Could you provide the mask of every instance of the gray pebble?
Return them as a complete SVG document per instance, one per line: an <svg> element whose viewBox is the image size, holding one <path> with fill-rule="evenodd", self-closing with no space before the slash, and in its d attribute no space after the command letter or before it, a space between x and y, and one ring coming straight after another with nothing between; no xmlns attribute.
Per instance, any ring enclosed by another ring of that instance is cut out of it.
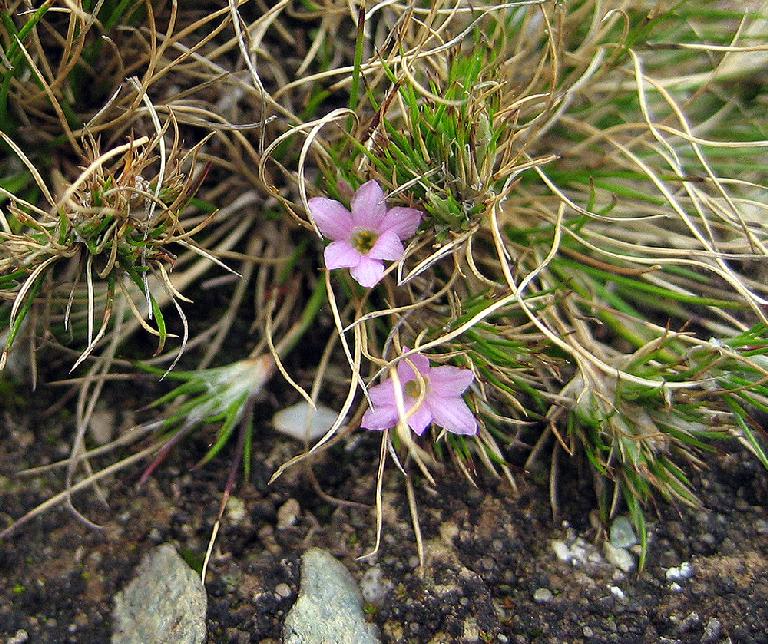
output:
<svg viewBox="0 0 768 644"><path fill-rule="evenodd" d="M711 644L719 639L722 630L721 623L718 619L713 617L708 620L701 639L701 644Z"/></svg>
<svg viewBox="0 0 768 644"><path fill-rule="evenodd" d="M547 588L537 588L533 595L533 599L538 603L547 603L551 602L554 597L552 591Z"/></svg>
<svg viewBox="0 0 768 644"><path fill-rule="evenodd" d="M629 548L638 542L634 529L630 520L627 516L623 515L616 518L612 523L610 527L610 543L616 548Z"/></svg>
<svg viewBox="0 0 768 644"><path fill-rule="evenodd" d="M146 555L137 569L133 579L114 599L112 644L142 644L148 642L167 642L197 644L206 640L206 624L207 596L200 578L181 558L171 544L164 544L153 549Z"/></svg>
<svg viewBox="0 0 768 644"><path fill-rule="evenodd" d="M373 644L379 642L376 626L367 623L362 608L362 595L350 572L327 551L313 547L302 556L302 570L299 597L285 619L283 632L284 644L323 644L329 642L336 644Z"/></svg>

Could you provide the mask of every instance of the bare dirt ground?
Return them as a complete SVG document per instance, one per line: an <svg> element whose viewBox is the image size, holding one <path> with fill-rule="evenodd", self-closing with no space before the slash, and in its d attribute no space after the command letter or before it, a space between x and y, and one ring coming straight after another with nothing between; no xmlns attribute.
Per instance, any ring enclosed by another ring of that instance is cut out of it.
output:
<svg viewBox="0 0 768 644"><path fill-rule="evenodd" d="M563 518L552 521L546 488L527 481L513 498L507 485L484 479L476 489L448 468L433 487L418 482L417 497L427 554L426 570L421 575L402 478L390 471L384 493L385 525L381 549L375 558L359 561L375 544L374 510L324 501L297 469L270 487L266 483L276 467L298 449L295 443L279 438L263 451L250 482L237 488L217 541L207 578L209 642L279 642L283 618L297 597L300 554L311 546L325 547L344 562L359 581L374 568L385 594L382 600L365 608L387 642L660 642L765 642L768 619L768 477L755 461L739 450L709 458L710 470L692 474L705 506L696 512L660 504L658 516L650 510L651 538L647 568L625 575L599 557L576 567L557 558L551 541L595 540L588 516L593 503L590 491L564 478L560 500ZM129 579L141 556L156 544L171 541L193 566L202 562L227 474L226 458L195 472L188 452L173 457L142 489L135 486L142 469L138 466L105 483L110 508L106 510L91 492L76 496L77 508L106 527L101 534L83 526L61 508L33 521L0 546L0 642L27 634L29 642L102 642L110 638L112 597ZM61 489L64 477L55 473L35 480L13 477L20 467L58 460L66 455L67 419L39 421L5 414L0 431L0 521L3 525ZM325 493L370 506L375 496L374 467L378 449L376 438L363 434L352 447L334 447L314 468ZM673 585L666 572L688 561L694 575ZM205 449L202 439L188 449Z"/></svg>

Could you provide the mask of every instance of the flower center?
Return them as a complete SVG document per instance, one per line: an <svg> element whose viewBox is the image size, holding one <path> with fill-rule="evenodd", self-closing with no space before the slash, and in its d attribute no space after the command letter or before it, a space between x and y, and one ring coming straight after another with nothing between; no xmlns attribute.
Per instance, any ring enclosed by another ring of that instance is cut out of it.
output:
<svg viewBox="0 0 768 644"><path fill-rule="evenodd" d="M360 229L353 234L351 240L351 244L356 250L362 254L368 253L373 247L378 239L378 234L374 231L364 229Z"/></svg>
<svg viewBox="0 0 768 644"><path fill-rule="evenodd" d="M420 383L417 379L414 379L405 384L404 389L407 396L413 399L418 399L422 392L422 389ZM426 381L425 383L425 388L427 388Z"/></svg>

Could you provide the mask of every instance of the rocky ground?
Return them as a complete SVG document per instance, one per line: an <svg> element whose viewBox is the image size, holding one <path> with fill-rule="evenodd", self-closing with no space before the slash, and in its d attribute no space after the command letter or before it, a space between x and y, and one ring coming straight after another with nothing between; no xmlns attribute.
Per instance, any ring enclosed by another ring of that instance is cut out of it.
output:
<svg viewBox="0 0 768 644"><path fill-rule="evenodd" d="M315 545L334 555L347 567L363 591L365 614L385 642L765 642L768 619L768 478L755 461L738 449L710 459L711 469L691 474L701 494L703 509L692 511L665 505L652 512L648 564L642 573L634 569L637 558L631 532L619 520L611 536L618 549L600 542L589 519L592 500L589 491L564 481L561 503L563 518L552 521L546 488L524 481L516 497L499 481L483 480L477 489L449 469L439 476L436 488L417 481L416 493L428 562L421 571L401 478L393 471L388 475L384 497L384 534L378 554L360 561L375 543L373 462L377 459L377 441L363 435L353 446L333 448L314 468L324 493L362 505L339 504L321 498L298 469L269 487L266 482L276 467L299 448L289 439L272 437L265 432L263 440L272 446L256 464L251 482L236 489L217 540L206 580L208 642L280 642L285 618L300 593L301 555ZM229 465L225 459L198 471L190 471L190 453L174 456L142 489L135 486L142 469L130 469L104 484L110 508L104 508L92 492L77 495L76 507L106 527L102 533L88 529L62 508L48 513L0 544L0 642L102 642L111 638L114 595L128 583L143 556L159 544L171 543L193 568L202 564ZM30 480L13 477L19 467L57 460L66 454L65 423L45 429L6 416L0 429L0 522L2 526L62 488L59 474Z"/></svg>

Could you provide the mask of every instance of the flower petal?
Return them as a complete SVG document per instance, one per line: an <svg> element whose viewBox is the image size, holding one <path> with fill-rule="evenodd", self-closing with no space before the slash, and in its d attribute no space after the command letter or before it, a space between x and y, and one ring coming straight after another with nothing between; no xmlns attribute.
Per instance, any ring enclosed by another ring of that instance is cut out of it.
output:
<svg viewBox="0 0 768 644"><path fill-rule="evenodd" d="M419 407L408 419L408 424L417 435L421 436L432 421L433 419L433 415L430 408L427 404L422 403Z"/></svg>
<svg viewBox="0 0 768 644"><path fill-rule="evenodd" d="M375 259L397 261L403 256L404 248L398 236L393 231L386 231L381 235L368 253L368 256Z"/></svg>
<svg viewBox="0 0 768 644"><path fill-rule="evenodd" d="M368 389L368 395L374 407L387 406L395 406L396 404L394 389L394 383L390 378L380 384Z"/></svg>
<svg viewBox="0 0 768 644"><path fill-rule="evenodd" d="M399 361L397 367L398 376L403 384L415 379L415 375L408 361L412 362L416 368L427 380L429 385L431 370L430 364L428 358L420 354L415 353ZM407 353L409 349L404 346L403 353Z"/></svg>
<svg viewBox="0 0 768 644"><path fill-rule="evenodd" d="M381 280L384 272L384 267L382 261L370 258L366 256L361 256L359 264L351 269L350 272L353 278L366 288L371 288Z"/></svg>
<svg viewBox="0 0 768 644"><path fill-rule="evenodd" d="M464 369L452 366L442 366L432 368L430 374L430 379L431 389L437 396L444 397L460 396L470 385L474 379L474 375L472 371L468 369Z"/></svg>
<svg viewBox="0 0 768 644"><path fill-rule="evenodd" d="M312 217L317 225L322 234L334 241L348 240L350 236L352 228L352 215L342 204L334 200L322 197L317 197L309 200L308 203Z"/></svg>
<svg viewBox="0 0 768 644"><path fill-rule="evenodd" d="M357 191L351 201L352 217L355 226L381 232L380 224L386 213L386 209L385 196L380 186L375 180L371 180L361 186Z"/></svg>
<svg viewBox="0 0 768 644"><path fill-rule="evenodd" d="M388 210L380 225L380 230L391 231L398 235L399 239L404 240L408 239L414 235L421 221L423 215L422 211L416 209L403 207L395 207Z"/></svg>
<svg viewBox="0 0 768 644"><path fill-rule="evenodd" d="M434 423L455 434L469 435L473 435L477 433L477 423L476 419L463 399L459 397L444 398L436 395L431 395L426 402L434 418Z"/></svg>
<svg viewBox="0 0 768 644"><path fill-rule="evenodd" d="M362 259L362 255L350 244L345 241L334 241L325 248L324 254L326 267L329 269L344 268L352 268L358 265Z"/></svg>
<svg viewBox="0 0 768 644"><path fill-rule="evenodd" d="M361 427L368 430L380 431L391 428L396 426L398 421L398 415L396 407L384 406L383 407L369 408L365 413L361 421Z"/></svg>

